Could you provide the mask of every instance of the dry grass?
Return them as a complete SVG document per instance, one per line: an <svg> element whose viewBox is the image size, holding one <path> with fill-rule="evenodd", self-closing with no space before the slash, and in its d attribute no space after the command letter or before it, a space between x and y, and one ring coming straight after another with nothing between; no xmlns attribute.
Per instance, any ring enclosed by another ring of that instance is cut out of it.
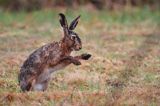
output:
<svg viewBox="0 0 160 106"><path fill-rule="evenodd" d="M58 17L54 16L58 12L44 11L29 13L21 13L17 15L9 13L4 13L0 20L4 20L0 24L0 97L0 105L25 106L31 105L36 106L46 105L57 106L61 105L64 106L71 106L69 105L77 106L81 105L88 106L117 106L121 105L146 106L160 106L160 30L160 21L159 23L160 14L156 12L152 12L147 10L142 11L142 17L135 16L136 21L126 13L125 17L121 17L121 14L107 13L112 16L107 15L103 12L98 13L97 11L91 12L80 10L79 11L82 15L82 19L76 31L78 32L83 42L83 50L78 53L74 52L73 55L87 52L92 54L92 58L88 61L83 61L81 66L77 66L71 65L65 69L54 73L51 81L48 90L44 92L35 92L21 93L20 89L18 85L17 76L19 72L19 68L30 53L37 48L44 44L54 40L59 40L61 36L60 27L57 21ZM141 15L141 12L134 13L131 15ZM65 11L69 16L72 11ZM46 14L46 19L42 14ZM69 17L69 20L73 17L72 16ZM78 13L74 12L74 15ZM125 20L120 20L124 18Z"/></svg>

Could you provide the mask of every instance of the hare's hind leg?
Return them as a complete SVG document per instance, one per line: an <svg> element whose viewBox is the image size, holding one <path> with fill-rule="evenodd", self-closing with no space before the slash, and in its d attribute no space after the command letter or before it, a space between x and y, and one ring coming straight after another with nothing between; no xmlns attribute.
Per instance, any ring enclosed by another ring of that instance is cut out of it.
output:
<svg viewBox="0 0 160 106"><path fill-rule="evenodd" d="M44 70L44 72L40 74L36 80L36 82L34 86L33 85L33 90L38 91L45 91L47 89L49 80L50 80L50 73L48 69Z"/></svg>

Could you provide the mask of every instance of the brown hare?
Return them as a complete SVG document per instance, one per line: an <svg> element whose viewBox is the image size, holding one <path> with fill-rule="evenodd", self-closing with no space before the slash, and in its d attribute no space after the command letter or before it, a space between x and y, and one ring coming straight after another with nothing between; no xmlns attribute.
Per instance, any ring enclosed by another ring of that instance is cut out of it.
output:
<svg viewBox="0 0 160 106"><path fill-rule="evenodd" d="M75 51L79 51L82 47L81 39L79 37L77 33L73 32L78 23L80 16L79 16L73 20L69 26L68 25L67 21L64 14L60 13L59 16L60 16L60 20L59 20L64 32L64 35L62 39L58 42L53 42L45 45L36 50L26 59L21 68L20 71L18 78L20 86L23 92L24 91L44 91L47 89L48 83L50 79L51 75L51 73L57 70L64 68L70 64L72 63L75 65L81 65L80 59L81 60L88 60L91 56L91 55L86 53L79 56L70 56L71 52L75 50Z"/></svg>

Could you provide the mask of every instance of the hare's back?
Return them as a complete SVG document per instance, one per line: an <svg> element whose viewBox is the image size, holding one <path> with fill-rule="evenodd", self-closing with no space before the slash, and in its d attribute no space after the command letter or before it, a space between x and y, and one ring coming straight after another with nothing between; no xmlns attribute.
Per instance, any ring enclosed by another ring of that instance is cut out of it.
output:
<svg viewBox="0 0 160 106"><path fill-rule="evenodd" d="M54 42L43 46L36 50L28 57L24 63L23 62L22 68L30 68L34 69L41 68L41 70L44 66L49 64L50 60L57 60L57 58L59 58L61 53L60 52L59 46L58 42Z"/></svg>
<svg viewBox="0 0 160 106"><path fill-rule="evenodd" d="M19 78L19 82L23 80L25 80L25 81L35 76L40 75L40 73L44 73L43 72L48 65L49 64L51 63L48 63L52 61L50 60L55 60L55 65L56 63L56 59L57 61L60 56L57 56L57 54L60 55L60 53L59 44L56 42L54 42L43 46L36 50L31 54L29 56L24 62L20 70Z"/></svg>

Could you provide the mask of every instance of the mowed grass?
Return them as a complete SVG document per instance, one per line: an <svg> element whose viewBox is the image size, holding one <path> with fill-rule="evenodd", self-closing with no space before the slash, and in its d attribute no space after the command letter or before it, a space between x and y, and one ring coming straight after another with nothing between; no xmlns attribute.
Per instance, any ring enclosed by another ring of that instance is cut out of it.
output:
<svg viewBox="0 0 160 106"><path fill-rule="evenodd" d="M122 105L126 106L130 105L151 106L160 106L160 12L157 10L150 10L146 8L142 9L134 9L115 11L101 11L82 9L73 10L71 9L44 10L38 11L34 11L29 13L23 12L13 13L0 11L0 105L27 106L31 105L36 106L60 106L58 105L67 106L74 105L95 106L117 106ZM78 55L82 53L92 53L92 58L87 61L82 61L82 66L77 66L71 65L64 69L54 73L48 89L44 92L32 92L22 93L19 87L17 77L21 66L28 55L41 46L52 41L59 41L62 37L63 32L59 25L58 12L64 12L69 22L78 15L81 14L81 19L75 31L78 33L83 43L83 49L78 52L73 52L73 55Z"/></svg>

